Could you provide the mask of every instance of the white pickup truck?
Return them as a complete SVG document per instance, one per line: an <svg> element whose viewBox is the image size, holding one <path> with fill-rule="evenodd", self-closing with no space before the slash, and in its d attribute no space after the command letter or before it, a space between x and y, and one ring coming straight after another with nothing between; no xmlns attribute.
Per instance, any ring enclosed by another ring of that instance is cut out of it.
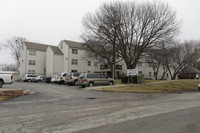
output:
<svg viewBox="0 0 200 133"><path fill-rule="evenodd" d="M9 84L13 83L13 75L11 74L0 74L0 89L3 85L4 84Z"/></svg>

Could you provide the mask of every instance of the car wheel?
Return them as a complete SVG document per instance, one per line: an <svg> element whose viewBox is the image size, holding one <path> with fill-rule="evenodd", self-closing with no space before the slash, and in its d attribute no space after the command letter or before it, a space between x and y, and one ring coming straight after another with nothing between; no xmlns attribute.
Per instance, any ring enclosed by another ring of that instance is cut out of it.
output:
<svg viewBox="0 0 200 133"><path fill-rule="evenodd" d="M114 83L115 82L111 81L110 80L109 85L114 85Z"/></svg>
<svg viewBox="0 0 200 133"><path fill-rule="evenodd" d="M3 81L0 81L0 87L1 89L3 85Z"/></svg>
<svg viewBox="0 0 200 133"><path fill-rule="evenodd" d="M94 85L94 83L93 82L89 82L88 86L91 87L95 86Z"/></svg>
<svg viewBox="0 0 200 133"><path fill-rule="evenodd" d="M78 81L74 81L74 85L77 86L78 85Z"/></svg>

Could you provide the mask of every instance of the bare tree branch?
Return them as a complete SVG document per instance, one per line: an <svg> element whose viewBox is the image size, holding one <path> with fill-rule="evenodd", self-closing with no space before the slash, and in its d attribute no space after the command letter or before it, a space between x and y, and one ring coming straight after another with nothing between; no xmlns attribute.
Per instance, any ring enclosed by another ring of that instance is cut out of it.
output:
<svg viewBox="0 0 200 133"><path fill-rule="evenodd" d="M14 36L15 37L11 37L13 38L7 40L3 43L1 45L6 48L10 50L11 50L12 54L16 60L18 65L19 61L20 53L20 50L22 46L22 42L24 42L28 40L26 38Z"/></svg>
<svg viewBox="0 0 200 133"><path fill-rule="evenodd" d="M84 33L82 34L82 38L88 46L91 51L97 54L103 58L109 58L110 61L114 60L116 55L124 60L128 69L131 69L136 67L138 61L145 52L156 44L160 44L167 40L171 40L179 33L180 23L176 18L176 12L171 9L167 4L160 2L147 2L143 3L131 2L115 2L113 3L104 3L94 14L90 13L86 15L83 19L83 25L85 29ZM112 52L116 53L111 55Z"/></svg>

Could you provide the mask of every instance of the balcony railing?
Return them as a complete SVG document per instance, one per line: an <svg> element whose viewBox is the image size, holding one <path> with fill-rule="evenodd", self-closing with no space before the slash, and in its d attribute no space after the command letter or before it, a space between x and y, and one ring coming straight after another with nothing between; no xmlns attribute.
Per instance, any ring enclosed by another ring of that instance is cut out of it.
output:
<svg viewBox="0 0 200 133"><path fill-rule="evenodd" d="M110 66L108 65L100 65L100 68L101 70L106 69L110 69ZM118 70L122 70L122 65L115 65L115 69Z"/></svg>

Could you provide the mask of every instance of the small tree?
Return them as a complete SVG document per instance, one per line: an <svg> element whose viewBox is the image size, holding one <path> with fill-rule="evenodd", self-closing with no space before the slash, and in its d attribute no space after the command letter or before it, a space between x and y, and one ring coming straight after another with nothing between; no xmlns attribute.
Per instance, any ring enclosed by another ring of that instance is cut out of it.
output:
<svg viewBox="0 0 200 133"><path fill-rule="evenodd" d="M182 43L178 42L173 42L172 44L171 42L171 47L168 49L164 48L165 58L165 65L168 70L172 80L176 79L176 77L181 70L186 66L191 65L192 61L194 60L198 60L200 57L200 48L198 43L191 43L186 42Z"/></svg>

